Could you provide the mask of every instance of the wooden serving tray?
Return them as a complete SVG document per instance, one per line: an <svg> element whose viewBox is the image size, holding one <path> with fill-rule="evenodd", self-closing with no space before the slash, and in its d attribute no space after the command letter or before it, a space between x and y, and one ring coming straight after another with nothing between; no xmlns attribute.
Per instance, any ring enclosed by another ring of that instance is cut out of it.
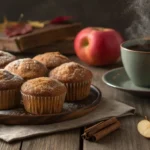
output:
<svg viewBox="0 0 150 150"><path fill-rule="evenodd" d="M74 23L70 24L60 24L56 25L56 24L47 25L46 27L39 29L35 29L30 33L28 33L24 35L20 35L13 37L7 37L5 34L1 33L0 34L0 49L3 50L11 52L21 53L22 52L30 51L39 47L50 45L57 41L62 41L67 40L71 38L74 38L76 35L81 29L81 24L79 23ZM49 50L50 52L50 49Z"/></svg>
<svg viewBox="0 0 150 150"><path fill-rule="evenodd" d="M26 112L22 105L20 108L9 110L1 110L0 113L0 124L20 125L26 124L27 125L43 124L47 124L65 121L65 120L69 120L74 119L80 117L89 113L96 108L96 107L100 102L101 98L101 94L100 90L96 87L92 85L91 86L90 93L88 97L85 99L81 101L75 102L65 102L64 104L62 113L55 114L37 115L33 115L29 113Z"/></svg>

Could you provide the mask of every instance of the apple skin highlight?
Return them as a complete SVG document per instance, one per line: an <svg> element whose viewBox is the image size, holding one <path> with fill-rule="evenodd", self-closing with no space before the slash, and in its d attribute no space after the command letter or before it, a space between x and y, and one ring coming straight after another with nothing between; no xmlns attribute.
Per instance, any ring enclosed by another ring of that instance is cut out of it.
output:
<svg viewBox="0 0 150 150"><path fill-rule="evenodd" d="M84 62L90 65L98 66L102 66L111 64L115 63L120 56L120 45L123 41L123 39L119 33L112 29L102 28L89 27L80 31L77 35L74 41L74 48L77 56Z"/></svg>

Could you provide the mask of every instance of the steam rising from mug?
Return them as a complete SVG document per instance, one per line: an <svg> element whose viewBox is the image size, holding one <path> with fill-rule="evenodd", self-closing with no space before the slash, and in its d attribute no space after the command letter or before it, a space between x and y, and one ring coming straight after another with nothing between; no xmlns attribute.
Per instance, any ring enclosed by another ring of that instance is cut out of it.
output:
<svg viewBox="0 0 150 150"><path fill-rule="evenodd" d="M150 37L150 0L131 0L133 1L130 7L130 10L135 11L137 19L134 20L129 28L127 28L127 33L129 36L129 37L133 39L133 38Z"/></svg>

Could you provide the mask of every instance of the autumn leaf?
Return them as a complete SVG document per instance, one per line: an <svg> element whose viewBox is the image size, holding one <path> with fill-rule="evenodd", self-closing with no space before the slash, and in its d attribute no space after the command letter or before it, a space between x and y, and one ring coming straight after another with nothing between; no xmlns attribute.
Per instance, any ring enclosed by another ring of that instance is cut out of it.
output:
<svg viewBox="0 0 150 150"><path fill-rule="evenodd" d="M35 21L30 21L29 19L28 24L29 24L33 27L38 28L43 28L45 26L45 22Z"/></svg>
<svg viewBox="0 0 150 150"><path fill-rule="evenodd" d="M72 17L70 16L61 16L57 17L51 20L50 23L53 24L57 24L66 23L67 22L68 23L70 21Z"/></svg>
<svg viewBox="0 0 150 150"><path fill-rule="evenodd" d="M5 33L8 37L12 37L18 35L23 35L32 31L33 29L31 25L29 24L21 23L19 23L11 26L7 26L4 31Z"/></svg>
<svg viewBox="0 0 150 150"><path fill-rule="evenodd" d="M71 18L73 17L69 16L60 16L53 19L49 21L33 21L31 20L23 22L21 21L24 15L22 14L21 13L19 20L17 21L9 21L5 16L4 19L3 23L0 23L0 32L4 32L8 37L12 37L18 35L22 35L32 31L34 27L35 28L44 28L46 25L51 24L58 24L69 23L71 22Z"/></svg>
<svg viewBox="0 0 150 150"><path fill-rule="evenodd" d="M0 23L0 32L4 32L4 31L6 27L18 24L17 22L13 21L8 21L6 17L4 17L3 21L4 19L3 23Z"/></svg>

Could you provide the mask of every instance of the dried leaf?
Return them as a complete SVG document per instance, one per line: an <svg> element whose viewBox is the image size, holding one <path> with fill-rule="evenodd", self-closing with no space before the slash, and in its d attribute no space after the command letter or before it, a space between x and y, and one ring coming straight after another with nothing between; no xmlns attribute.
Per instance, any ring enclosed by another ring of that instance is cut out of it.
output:
<svg viewBox="0 0 150 150"><path fill-rule="evenodd" d="M13 21L8 21L8 20L5 16L4 19L3 23L0 23L0 32L4 32L5 28L9 26L12 26L18 24L17 22Z"/></svg>
<svg viewBox="0 0 150 150"><path fill-rule="evenodd" d="M11 26L7 26L4 31L5 33L8 37L12 37L18 35L23 35L32 31L33 29L31 25L29 24L17 23L19 24L16 24Z"/></svg>
<svg viewBox="0 0 150 150"><path fill-rule="evenodd" d="M71 19L73 17L69 16L61 16L57 17L51 20L50 22L51 24L55 24L68 23Z"/></svg>
<svg viewBox="0 0 150 150"><path fill-rule="evenodd" d="M35 21L28 21L28 25L29 23L32 27L39 28L43 28L45 26L45 22Z"/></svg>

